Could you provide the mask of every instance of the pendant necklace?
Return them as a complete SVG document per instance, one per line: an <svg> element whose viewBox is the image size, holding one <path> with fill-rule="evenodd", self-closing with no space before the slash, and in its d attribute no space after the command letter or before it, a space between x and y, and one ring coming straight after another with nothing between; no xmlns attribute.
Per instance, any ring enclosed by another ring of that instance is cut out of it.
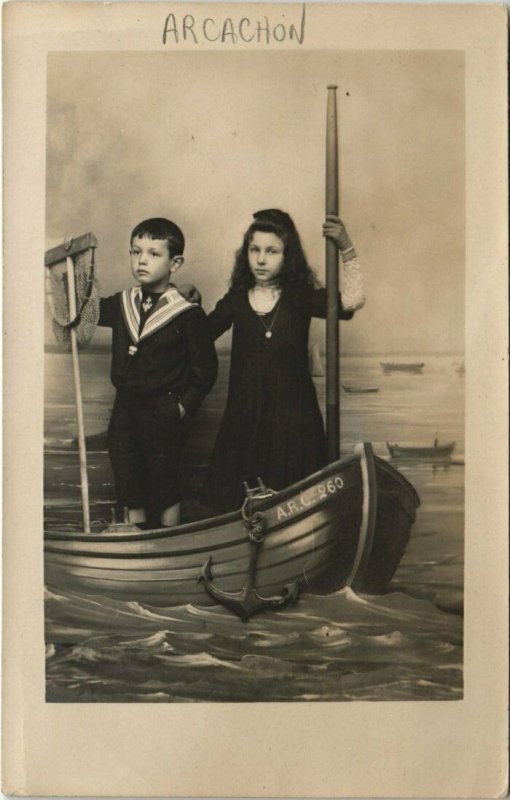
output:
<svg viewBox="0 0 510 800"><path fill-rule="evenodd" d="M265 337L269 340L272 336L272 329L274 325L279 312L280 304L280 299L277 301L275 313L271 322L268 327L260 314L257 314L257 317L262 325L265 331Z"/></svg>

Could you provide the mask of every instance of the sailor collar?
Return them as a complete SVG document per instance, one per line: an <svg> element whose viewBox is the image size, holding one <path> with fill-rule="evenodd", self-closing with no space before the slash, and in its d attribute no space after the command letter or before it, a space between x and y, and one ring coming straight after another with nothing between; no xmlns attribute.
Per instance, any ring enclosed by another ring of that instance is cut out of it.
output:
<svg viewBox="0 0 510 800"><path fill-rule="evenodd" d="M173 319L185 311L198 305L185 300L174 286L169 286L161 295L155 306L154 310L145 323L140 336L139 334L142 293L141 286L125 290L121 294L121 307L125 323L131 339L135 345L147 338L166 325Z"/></svg>

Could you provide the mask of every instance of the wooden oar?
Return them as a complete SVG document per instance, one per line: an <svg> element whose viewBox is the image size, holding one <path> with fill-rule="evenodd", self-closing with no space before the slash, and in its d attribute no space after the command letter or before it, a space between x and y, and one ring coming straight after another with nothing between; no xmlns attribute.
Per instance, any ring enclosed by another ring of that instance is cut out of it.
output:
<svg viewBox="0 0 510 800"><path fill-rule="evenodd" d="M339 353L340 339L339 335L338 294L339 287L338 270L338 251L336 243L326 237L326 279L327 301L326 342L326 425L328 456L330 463L339 458L340 442L339 374ZM338 216L339 211L338 188L338 160L336 86L328 86L326 133L326 215L331 214Z"/></svg>
<svg viewBox="0 0 510 800"><path fill-rule="evenodd" d="M78 437L80 470L80 479L84 529L85 533L90 533L89 487L88 483L87 462L85 438L81 382L79 365L77 332L76 327L70 327L70 335L75 395ZM87 250L97 246L97 240L91 233L85 235L52 249L45 254L45 266L50 269L57 263L65 261L67 274L68 305L70 323L77 319L77 310L74 257Z"/></svg>

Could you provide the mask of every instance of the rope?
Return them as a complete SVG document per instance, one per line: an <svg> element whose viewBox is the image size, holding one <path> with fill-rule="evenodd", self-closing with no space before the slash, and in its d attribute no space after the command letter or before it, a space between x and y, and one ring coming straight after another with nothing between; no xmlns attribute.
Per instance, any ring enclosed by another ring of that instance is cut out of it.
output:
<svg viewBox="0 0 510 800"><path fill-rule="evenodd" d="M255 543L261 543L264 537L264 533L267 527L267 519L263 513L259 512L253 512L253 500L265 499L274 495L275 490L264 488L257 492L250 492L244 501L241 510L243 520L248 530L248 534L251 541Z"/></svg>

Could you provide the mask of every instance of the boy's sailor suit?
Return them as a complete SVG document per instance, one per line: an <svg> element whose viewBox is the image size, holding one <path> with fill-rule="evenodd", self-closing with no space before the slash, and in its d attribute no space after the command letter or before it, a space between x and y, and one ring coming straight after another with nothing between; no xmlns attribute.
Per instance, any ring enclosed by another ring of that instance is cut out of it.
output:
<svg viewBox="0 0 510 800"><path fill-rule="evenodd" d="M217 372L217 360L213 341L202 307L186 301L172 285L161 294L150 293L136 287L100 300L99 325L112 328L111 380L117 391L108 432L109 449L115 480L118 505L134 508L146 508L149 521L158 526L162 510L175 504L180 498L179 476L182 448L189 428L190 418L214 384ZM185 409L182 421L179 404Z"/></svg>

